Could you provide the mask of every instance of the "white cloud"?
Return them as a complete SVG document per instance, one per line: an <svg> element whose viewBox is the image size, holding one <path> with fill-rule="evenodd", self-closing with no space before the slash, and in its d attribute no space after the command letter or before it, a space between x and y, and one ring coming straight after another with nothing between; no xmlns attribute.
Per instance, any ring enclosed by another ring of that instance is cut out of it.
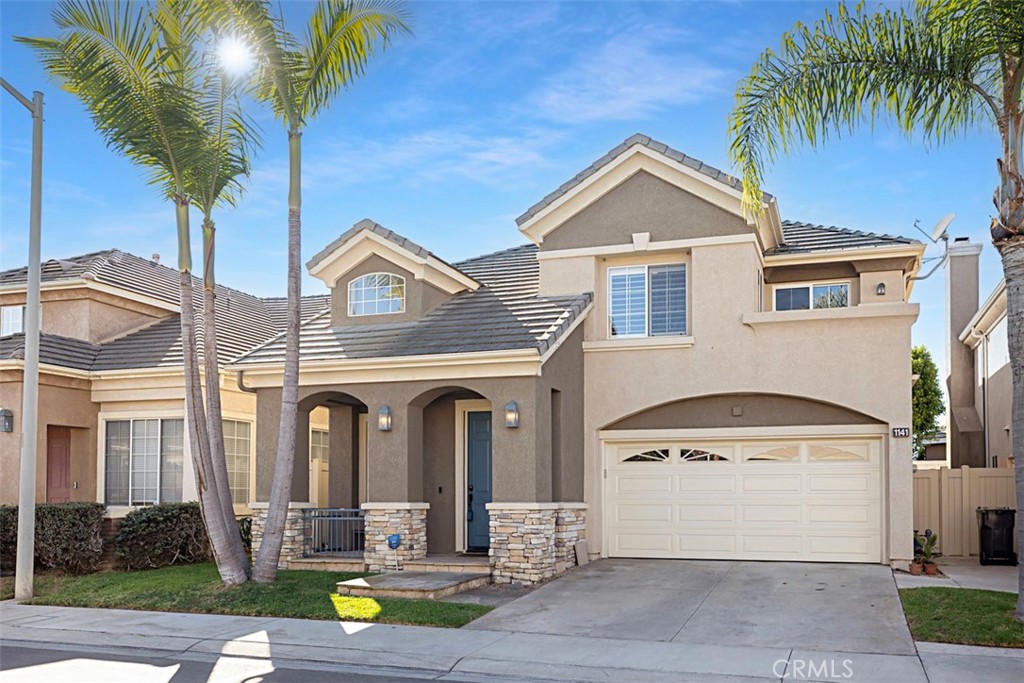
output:
<svg viewBox="0 0 1024 683"><path fill-rule="evenodd" d="M545 118L573 124L605 120L625 120L646 117L672 106L697 102L731 88L735 79L728 71L709 64L698 58L680 51L680 34L654 28L632 30L609 39L596 50L580 56L566 69L550 78L529 100L536 113Z"/></svg>

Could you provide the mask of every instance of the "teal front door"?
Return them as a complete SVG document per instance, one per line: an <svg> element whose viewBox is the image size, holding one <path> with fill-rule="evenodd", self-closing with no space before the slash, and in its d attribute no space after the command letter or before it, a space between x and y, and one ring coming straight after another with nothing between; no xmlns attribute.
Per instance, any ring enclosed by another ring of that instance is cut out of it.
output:
<svg viewBox="0 0 1024 683"><path fill-rule="evenodd" d="M468 412L467 420L467 550L487 550L489 546L489 519L486 505L492 501L492 451L491 428L492 416L491 412Z"/></svg>

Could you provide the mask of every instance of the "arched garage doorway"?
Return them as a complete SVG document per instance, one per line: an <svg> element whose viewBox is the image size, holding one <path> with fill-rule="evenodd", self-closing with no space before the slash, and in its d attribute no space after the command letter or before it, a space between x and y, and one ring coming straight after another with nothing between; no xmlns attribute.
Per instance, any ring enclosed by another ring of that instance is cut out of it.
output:
<svg viewBox="0 0 1024 683"><path fill-rule="evenodd" d="M883 561L885 425L868 416L841 407L799 397L758 394L735 394L691 398L655 407L616 421L600 432L604 462L603 496L604 546L609 556L665 558L870 562Z"/></svg>

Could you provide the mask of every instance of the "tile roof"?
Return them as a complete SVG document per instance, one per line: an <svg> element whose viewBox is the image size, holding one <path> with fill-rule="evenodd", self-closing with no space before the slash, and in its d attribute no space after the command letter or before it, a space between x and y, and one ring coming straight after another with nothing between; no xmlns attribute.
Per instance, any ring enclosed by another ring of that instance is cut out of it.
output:
<svg viewBox="0 0 1024 683"><path fill-rule="evenodd" d="M44 333L40 335L40 363L82 370L90 370L100 347L83 340ZM25 347L25 338L23 333L0 338L0 360L24 359Z"/></svg>
<svg viewBox="0 0 1024 683"><path fill-rule="evenodd" d="M181 365L182 355L179 314L171 314L141 329L97 346L84 341L45 334L41 336L41 360L49 348L47 363L84 370L143 369ZM180 277L178 271L120 250L112 249L59 260L55 259L42 263L42 282L53 282L93 280L135 293L160 299L177 307L179 300ZM261 298L218 284L216 302L218 318L218 354L220 362L224 363L273 338L284 331L287 299L282 297ZM302 319L306 320L329 308L329 295L315 295L302 298ZM24 285L27 278L27 267L0 272L0 286ZM194 277L198 346L202 351L202 281ZM5 346L0 346L0 358L12 358L4 353ZM67 347L63 353L56 348L61 345Z"/></svg>
<svg viewBox="0 0 1024 683"><path fill-rule="evenodd" d="M635 145L642 145L671 159L687 166L715 181L722 183L735 190L742 191L742 183L738 178L645 135L637 133L628 138L535 204L516 219L516 224L521 225L615 159ZM764 193L765 200L771 199L772 195Z"/></svg>
<svg viewBox="0 0 1024 683"><path fill-rule="evenodd" d="M589 293L572 296L538 297L539 269L535 245L524 245L457 263L456 267L482 284L479 289L458 294L418 321L390 324L359 325L331 328L329 311L319 314L303 325L300 336L303 361L317 361L530 349L543 353L559 338L587 307L593 298ZM284 339L279 337L234 361L238 365L282 362L284 357Z"/></svg>
<svg viewBox="0 0 1024 683"><path fill-rule="evenodd" d="M832 251L876 247L921 244L918 240L903 237L872 233L833 226L826 226L794 221L783 221L782 225L783 231L784 243L767 251L765 255Z"/></svg>

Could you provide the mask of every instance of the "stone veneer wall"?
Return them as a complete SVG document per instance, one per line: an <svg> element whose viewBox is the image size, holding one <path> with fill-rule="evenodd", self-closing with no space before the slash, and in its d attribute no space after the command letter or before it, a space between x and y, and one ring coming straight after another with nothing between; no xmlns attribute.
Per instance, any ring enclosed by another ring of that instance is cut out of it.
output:
<svg viewBox="0 0 1024 683"><path fill-rule="evenodd" d="M496 583L536 584L549 579L576 565L573 544L585 537L586 505L581 503L492 503L487 505L490 519L490 559L492 580Z"/></svg>
<svg viewBox="0 0 1024 683"><path fill-rule="evenodd" d="M283 542L278 564L279 569L287 569L289 560L298 559L303 556L304 530L303 508L289 507L286 518ZM267 504L252 504L252 551L254 558L260 547L267 519Z"/></svg>
<svg viewBox="0 0 1024 683"><path fill-rule="evenodd" d="M427 536L426 519L429 503L374 503L362 504L365 515L365 538L364 559L368 572L379 572L394 567L395 551L388 548L387 539L389 535L397 533L401 535L401 545L397 552L399 562L425 558L427 551Z"/></svg>

